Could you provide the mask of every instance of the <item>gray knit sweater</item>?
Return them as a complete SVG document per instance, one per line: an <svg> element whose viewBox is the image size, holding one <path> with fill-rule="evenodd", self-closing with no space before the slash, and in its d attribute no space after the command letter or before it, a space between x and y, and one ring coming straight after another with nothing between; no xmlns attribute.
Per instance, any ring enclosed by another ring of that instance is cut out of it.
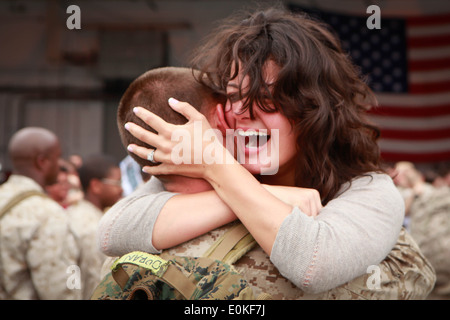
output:
<svg viewBox="0 0 450 320"><path fill-rule="evenodd" d="M347 282L367 272L368 266L379 264L388 254L396 242L404 217L404 202L392 181L388 175L375 173L370 176L364 176L353 180L351 184L343 185L337 196L326 205L316 217L309 217L296 207L283 222L276 238L270 258L281 274L305 292L314 293L325 291ZM153 226L164 204L175 194L165 191L160 181L153 176L152 179L129 196L121 200L104 215L99 225L99 245L104 253L111 256L119 256L131 251L138 250L154 253L158 253L151 243Z"/></svg>

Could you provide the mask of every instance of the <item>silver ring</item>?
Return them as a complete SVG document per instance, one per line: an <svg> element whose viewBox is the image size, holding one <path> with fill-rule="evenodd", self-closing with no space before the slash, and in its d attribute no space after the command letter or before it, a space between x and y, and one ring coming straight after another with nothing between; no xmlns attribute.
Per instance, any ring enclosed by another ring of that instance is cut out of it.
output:
<svg viewBox="0 0 450 320"><path fill-rule="evenodd" d="M147 156L147 160L154 164L158 164L157 163L154 159L154 154L156 150L157 149L152 149L154 150L151 150L149 154Z"/></svg>

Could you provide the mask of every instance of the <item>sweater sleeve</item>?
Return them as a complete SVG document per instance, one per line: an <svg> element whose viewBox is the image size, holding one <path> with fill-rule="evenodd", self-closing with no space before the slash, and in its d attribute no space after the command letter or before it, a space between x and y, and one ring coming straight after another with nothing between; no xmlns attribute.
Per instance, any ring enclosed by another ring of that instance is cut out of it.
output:
<svg viewBox="0 0 450 320"><path fill-rule="evenodd" d="M177 193L166 192L160 181L153 177L149 181L140 187L132 193L118 202L105 213L100 221L98 228L98 245L103 253L110 256L119 256L137 250L153 253L161 253L152 244L152 232L157 218L162 208L169 199Z"/></svg>
<svg viewBox="0 0 450 320"><path fill-rule="evenodd" d="M388 175L382 174L373 174L353 180L351 186L327 204L315 218L309 217L298 208L294 208L291 214L283 221L276 238L270 258L281 274L307 293L319 293L336 287L364 274L370 265L378 265L388 254L397 241L404 217L404 203L397 189Z"/></svg>

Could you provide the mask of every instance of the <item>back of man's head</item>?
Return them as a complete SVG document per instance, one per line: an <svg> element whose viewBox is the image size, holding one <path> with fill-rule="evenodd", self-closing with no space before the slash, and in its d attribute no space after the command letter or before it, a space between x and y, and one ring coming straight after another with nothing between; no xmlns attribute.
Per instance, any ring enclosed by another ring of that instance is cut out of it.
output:
<svg viewBox="0 0 450 320"><path fill-rule="evenodd" d="M51 131L45 128L37 127L26 127L17 131L11 138L9 142L8 149L9 155L12 162L14 173L30 177L43 186L49 184L55 183L59 169L57 163L59 159L61 149L58 137Z"/></svg>
<svg viewBox="0 0 450 320"><path fill-rule="evenodd" d="M79 177L81 185L84 191L88 191L90 183L93 179L101 180L107 178L112 168L118 168L119 166L118 162L112 157L108 155L97 154L84 158L82 166L78 170Z"/></svg>
<svg viewBox="0 0 450 320"><path fill-rule="evenodd" d="M220 103L224 103L224 97L215 93L208 87L198 82L195 78L192 69L176 67L165 67L150 70L140 76L132 82L124 94L119 104L117 115L117 122L122 142L126 148L130 144L137 144L149 148L154 148L133 137L124 127L125 123L129 122L133 122L154 133L155 131L133 114L133 108L139 106L147 109L154 113L169 123L178 124L186 123L187 121L183 116L173 110L168 104L168 99L172 97L178 100L187 102L196 108L210 120L215 106ZM154 165L148 161L141 158L132 153L128 153L140 166Z"/></svg>
<svg viewBox="0 0 450 320"><path fill-rule="evenodd" d="M54 133L47 129L38 127L25 127L25 128L18 130L11 138L9 142L8 149L10 157L14 165L22 161L31 161L38 154L48 152L54 145L58 139Z"/></svg>
<svg viewBox="0 0 450 320"><path fill-rule="evenodd" d="M111 206L121 198L123 191L121 184L121 179L119 163L111 156L103 154L97 154L84 158L81 166L78 170L79 177L81 185L85 194L85 199L91 202L102 210Z"/></svg>

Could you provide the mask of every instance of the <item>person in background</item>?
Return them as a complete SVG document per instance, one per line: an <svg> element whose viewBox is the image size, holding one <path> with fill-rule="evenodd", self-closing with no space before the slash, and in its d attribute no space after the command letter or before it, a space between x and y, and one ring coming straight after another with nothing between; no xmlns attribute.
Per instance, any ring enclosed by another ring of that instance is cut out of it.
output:
<svg viewBox="0 0 450 320"><path fill-rule="evenodd" d="M394 181L404 198L405 202L407 224L411 234L425 256L430 261L434 268L436 273L436 283L434 288L430 295L430 299L450 299L450 188L446 186L435 187L432 183L426 181L423 173L417 169L412 162L402 161L395 164Z"/></svg>
<svg viewBox="0 0 450 320"><path fill-rule="evenodd" d="M0 162L0 185L7 181L11 173L9 170L6 170L4 169L2 164Z"/></svg>
<svg viewBox="0 0 450 320"><path fill-rule="evenodd" d="M81 184L85 198L70 206L68 210L70 225L74 231L80 251L80 264L82 287L82 299L89 299L95 287L100 280L100 271L105 257L100 251L97 245L97 226L105 211L122 197L121 176L121 172L118 164L112 157L105 155L94 155L83 159L83 165L78 169Z"/></svg>
<svg viewBox="0 0 450 320"><path fill-rule="evenodd" d="M396 163L392 169L391 175L396 186L403 198L405 203L405 216L403 224L409 230L410 214L410 209L413 202L424 192L424 188L432 187L430 184L425 183L425 179L423 174L418 170L416 168L413 163L405 161L401 161Z"/></svg>
<svg viewBox="0 0 450 320"><path fill-rule="evenodd" d="M450 163L446 163L436 170L437 172L436 176L432 183L435 187L450 187Z"/></svg>
<svg viewBox="0 0 450 320"><path fill-rule="evenodd" d="M118 201L122 196L123 190L121 184L121 171L118 162L113 157L106 155L94 155L84 159L83 164L78 170L79 177L84 194L84 200L88 201L103 213L108 208Z"/></svg>
<svg viewBox="0 0 450 320"><path fill-rule="evenodd" d="M45 186L45 190L48 195L54 200L59 203L62 207L66 209L69 205L68 201L68 197L71 186L69 182L68 175L68 170L64 167L62 158L60 161L60 169L58 174L57 181L53 184Z"/></svg>
<svg viewBox="0 0 450 320"><path fill-rule="evenodd" d="M142 171L140 165L128 154L119 164L121 170L122 180L123 196L126 196L130 194L138 187L148 180L150 176Z"/></svg>
<svg viewBox="0 0 450 320"><path fill-rule="evenodd" d="M82 166L83 160L82 156L81 156L77 154L73 154L68 157L68 161L74 165L75 169L77 169L77 170Z"/></svg>
<svg viewBox="0 0 450 320"><path fill-rule="evenodd" d="M46 192L57 202L65 209L74 204L83 198L83 193L81 189L81 186L76 168L71 162L60 158L60 170L56 184L50 185L45 187Z"/></svg>
<svg viewBox="0 0 450 320"><path fill-rule="evenodd" d="M69 226L67 214L61 206L45 194L44 187L57 181L61 151L59 139L54 133L44 128L36 127L26 127L16 132L9 141L8 151L13 165L13 171L7 182L0 186L0 210L5 211L0 221L0 299L35 300L80 299L80 290L74 289L68 285L69 275L66 270L78 263L79 252ZM34 195L24 198L25 192L34 191ZM22 199L14 205L11 201L15 198ZM8 204L12 205L8 210Z"/></svg>
<svg viewBox="0 0 450 320"><path fill-rule="evenodd" d="M81 160L75 160L79 162L74 163L72 159L78 159L78 157L71 156L68 161L64 160L64 167L67 172L67 176L69 185L70 186L69 191L67 197L67 202L69 206L77 202L82 199L83 199L84 195L78 173L78 169L82 163L82 158L80 157Z"/></svg>

